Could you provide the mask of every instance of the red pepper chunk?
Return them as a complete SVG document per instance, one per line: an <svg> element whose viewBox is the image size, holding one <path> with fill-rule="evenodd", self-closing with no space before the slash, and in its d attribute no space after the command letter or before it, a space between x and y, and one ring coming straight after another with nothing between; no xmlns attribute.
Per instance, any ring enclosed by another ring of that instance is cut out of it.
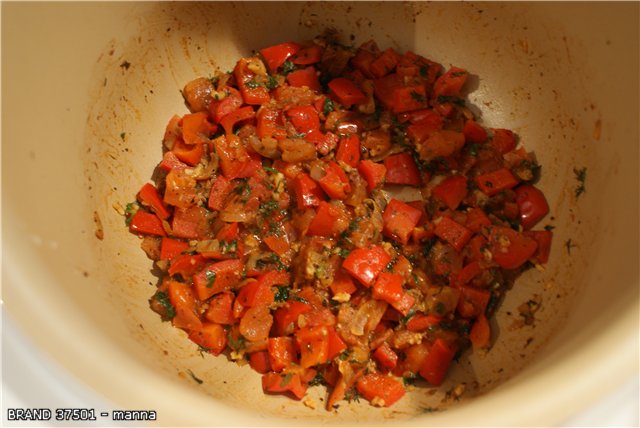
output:
<svg viewBox="0 0 640 428"><path fill-rule="evenodd" d="M440 221L436 225L434 233L441 239L447 242L458 252L462 250L473 234L469 229L453 220L449 217L442 217Z"/></svg>
<svg viewBox="0 0 640 428"><path fill-rule="evenodd" d="M342 168L334 161L329 161L326 166L325 174L318 182L328 196L334 199L345 199L351 191L351 186L348 177Z"/></svg>
<svg viewBox="0 0 640 428"><path fill-rule="evenodd" d="M299 173L294 180L294 189L298 208L306 208L320 205L320 202L325 199L324 193L318 184L306 173Z"/></svg>
<svg viewBox="0 0 640 428"><path fill-rule="evenodd" d="M537 242L538 247L535 254L533 256L533 260L540 264L545 264L548 262L553 234L551 231L543 230L538 230L534 231L524 231L525 236L532 238Z"/></svg>
<svg viewBox="0 0 640 428"><path fill-rule="evenodd" d="M304 368L309 368L327 362L329 353L329 335L327 326L317 326L313 327L301 328L295 333L295 339L300 351L300 366Z"/></svg>
<svg viewBox="0 0 640 428"><path fill-rule="evenodd" d="M475 121L469 118L466 122L463 128L463 133L465 137L466 142L478 144L483 143L487 140L487 131Z"/></svg>
<svg viewBox="0 0 640 428"><path fill-rule="evenodd" d="M293 42L287 42L261 49L260 52L270 72L276 72L281 65L300 50L300 45Z"/></svg>
<svg viewBox="0 0 640 428"><path fill-rule="evenodd" d="M383 300L391 304L398 302L401 300L404 293L402 286L404 281L401 275L395 274L388 272L381 272L373 286L372 295L375 299Z"/></svg>
<svg viewBox="0 0 640 428"><path fill-rule="evenodd" d="M538 189L531 185L524 184L515 188L516 198L516 202L518 206L521 223L523 228L526 230L530 229L549 213L549 206L543 193Z"/></svg>
<svg viewBox="0 0 640 428"><path fill-rule="evenodd" d="M434 386L438 386L442 383L447 372L455 355L455 348L449 345L442 339L436 339L430 348L428 353L423 362L419 372L421 376Z"/></svg>
<svg viewBox="0 0 640 428"><path fill-rule="evenodd" d="M170 213L164 204L155 186L149 183L145 183L139 192L139 196L143 203L150 206L159 218L165 220L170 216Z"/></svg>
<svg viewBox="0 0 640 428"><path fill-rule="evenodd" d="M166 233L159 217L154 214L146 212L142 210L138 210L132 217L130 225L130 231L134 233L139 233L149 235L166 236Z"/></svg>
<svg viewBox="0 0 640 428"><path fill-rule="evenodd" d="M508 227L494 226L489 227L489 235L488 240L493 260L504 269L515 269L519 267L535 255L538 246L537 241Z"/></svg>
<svg viewBox="0 0 640 428"><path fill-rule="evenodd" d="M435 187L432 192L432 195L445 203L449 209L456 210L459 205L466 196L467 194L467 178L459 175L455 175L447 178Z"/></svg>
<svg viewBox="0 0 640 428"><path fill-rule="evenodd" d="M383 164L377 163L367 159L360 161L357 167L359 172L367 182L367 189L370 193L374 189L383 184L385 180L386 174L386 166Z"/></svg>
<svg viewBox="0 0 640 428"><path fill-rule="evenodd" d="M491 146L495 148L497 152L503 155L515 149L516 145L516 140L514 135L512 131L507 129L493 129L493 136L490 141Z"/></svg>
<svg viewBox="0 0 640 428"><path fill-rule="evenodd" d="M234 126L238 123L246 121L255 117L255 113L252 106L245 106L227 114L220 121L220 125L224 128L226 135L232 134Z"/></svg>
<svg viewBox="0 0 640 428"><path fill-rule="evenodd" d="M320 201L315 217L312 220L308 227L307 234L310 236L320 236L333 237L337 236L348 228L349 224L348 215L340 207L324 201Z"/></svg>
<svg viewBox="0 0 640 428"><path fill-rule="evenodd" d="M228 342L226 330L219 324L205 322L199 330L192 330L189 334L189 339L200 346L203 350L217 356L226 348Z"/></svg>
<svg viewBox="0 0 640 428"><path fill-rule="evenodd" d="M282 370L287 368L296 361L296 353L292 337L270 337L267 345L271 368L275 372L281 372Z"/></svg>
<svg viewBox="0 0 640 428"><path fill-rule="evenodd" d="M307 65L314 64L320 62L323 53L323 49L321 46L313 44L314 45L303 47L297 52L292 60L293 63L297 65Z"/></svg>
<svg viewBox="0 0 640 428"><path fill-rule="evenodd" d="M351 136L341 138L336 152L336 161L341 161L350 166L355 168L358 164L360 160L360 140L358 136L354 134L350 135Z"/></svg>
<svg viewBox="0 0 640 428"><path fill-rule="evenodd" d="M386 173L385 180L387 184L402 184L406 185L419 186L421 183L420 173L413 157L410 153L406 152L401 153L389 156L384 160L384 165L386 168Z"/></svg>
<svg viewBox="0 0 640 428"><path fill-rule="evenodd" d="M388 237L406 245L413 230L417 225L422 215L421 210L395 199L391 199L387 205L383 213L383 234Z"/></svg>
<svg viewBox="0 0 640 428"><path fill-rule="evenodd" d="M336 357L340 354L347 349L347 345L340 336L335 330L335 328L330 326L331 327L327 327L328 333L328 341L329 343L327 360L331 360Z"/></svg>
<svg viewBox="0 0 640 428"><path fill-rule="evenodd" d="M266 87L251 85L250 82L254 82L255 74L248 67L249 61L243 57L237 63L234 69L234 75L241 94L244 101L244 103L251 105L261 105L267 103L270 99L269 91Z"/></svg>
<svg viewBox="0 0 640 428"><path fill-rule="evenodd" d="M262 385L264 393L273 393L290 392L296 399L301 400L305 395L307 388L307 384L303 382L300 375L296 373L276 373L270 372L262 375Z"/></svg>
<svg viewBox="0 0 640 428"><path fill-rule="evenodd" d="M369 287L373 284L379 273L383 271L391 260L391 256L380 246L374 245L367 248L358 248L352 251L345 259L342 265L345 270L364 285Z"/></svg>
<svg viewBox="0 0 640 428"><path fill-rule="evenodd" d="M393 370L397 366L398 360L398 356L389 346L385 341L381 346L380 346L374 351L373 356L381 367L388 370Z"/></svg>
<svg viewBox="0 0 640 428"><path fill-rule="evenodd" d="M405 390L401 382L390 376L379 373L370 373L357 380L356 387L358 391L363 397L369 401L371 401L377 398L383 400L384 406L388 407L392 405L404 396Z"/></svg>
<svg viewBox="0 0 640 428"><path fill-rule="evenodd" d="M367 97L358 86L356 83L349 79L344 77L339 77L330 81L328 85L330 92L345 108L349 108L354 104L359 104L367 102Z"/></svg>
<svg viewBox="0 0 640 428"><path fill-rule="evenodd" d="M320 127L320 120L317 112L313 106L308 105L306 106L294 106L289 108L285 113L298 133L306 134L314 131L318 131Z"/></svg>
<svg viewBox="0 0 640 428"><path fill-rule="evenodd" d="M229 289L234 285L239 282L242 271L242 262L237 259L232 259L213 263L208 265L202 270L193 276L194 287L198 297L201 301L205 301L210 297L225 290Z"/></svg>
<svg viewBox="0 0 640 428"><path fill-rule="evenodd" d="M163 237L161 243L160 260L171 260L180 255L181 253L189 248L189 244L186 242L169 238L167 237Z"/></svg>
<svg viewBox="0 0 640 428"><path fill-rule="evenodd" d="M518 179L513 175L509 169L505 168L502 168L476 177L475 180L480 190L488 196L492 196L504 190L514 188L518 183Z"/></svg>
<svg viewBox="0 0 640 428"><path fill-rule="evenodd" d="M176 314L172 320L173 326L190 330L198 330L202 328L202 323L196 311L196 304L195 297L193 293L192 287L184 283L173 281L168 281L168 293L170 302L175 309Z"/></svg>
<svg viewBox="0 0 640 428"><path fill-rule="evenodd" d="M319 81L317 73L315 67L311 66L306 68L298 70L293 71L287 75L286 79L290 86L295 87L307 87L312 90L319 92L322 88Z"/></svg>

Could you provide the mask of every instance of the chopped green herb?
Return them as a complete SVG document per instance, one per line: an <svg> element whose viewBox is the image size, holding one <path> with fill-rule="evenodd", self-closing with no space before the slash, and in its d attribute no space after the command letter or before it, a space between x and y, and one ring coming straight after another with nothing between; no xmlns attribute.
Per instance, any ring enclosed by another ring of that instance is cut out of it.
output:
<svg viewBox="0 0 640 428"><path fill-rule="evenodd" d="M309 302L305 299L302 297L296 295L292 295L290 298L293 300L306 304L309 304Z"/></svg>
<svg viewBox="0 0 640 428"><path fill-rule="evenodd" d="M567 251L568 255L571 255L571 249L577 246L572 242L572 239L567 239L569 240L565 241L565 247Z"/></svg>
<svg viewBox="0 0 640 428"><path fill-rule="evenodd" d="M199 384L202 384L203 382L204 381L200 379L189 369L187 369L188 374L190 375L193 380Z"/></svg>
<svg viewBox="0 0 640 428"><path fill-rule="evenodd" d="M263 166L263 169L268 172L274 173L278 173L280 172L276 169L272 167L268 166Z"/></svg>
<svg viewBox="0 0 640 428"><path fill-rule="evenodd" d="M579 184L578 185L575 190L575 197L577 198L581 195L586 192L585 181L586 183L586 175L587 171L586 167L582 167L584 168L578 169L574 168L573 171L575 175L575 177Z"/></svg>
<svg viewBox="0 0 640 428"><path fill-rule="evenodd" d="M405 386L411 385L415 384L415 383L418 378L417 374L410 372L405 376L403 378L403 382Z"/></svg>
<svg viewBox="0 0 640 428"><path fill-rule="evenodd" d="M233 240L228 242L223 240L221 241L220 242L220 248L221 252L225 254L234 253L237 251L237 240Z"/></svg>
<svg viewBox="0 0 640 428"><path fill-rule="evenodd" d="M481 147L481 145L476 143L469 143L471 144L467 144L465 147L468 153L472 156L477 156L479 151Z"/></svg>
<svg viewBox="0 0 640 428"><path fill-rule="evenodd" d="M437 303L434 308L437 314L443 316L446 310L445 304L442 302L437 302Z"/></svg>
<svg viewBox="0 0 640 428"><path fill-rule="evenodd" d="M551 225L545 225L544 228L544 230L549 231L553 231L551 230L555 229L555 226Z"/></svg>
<svg viewBox="0 0 640 428"><path fill-rule="evenodd" d="M352 250L344 248L340 248L339 252L338 253L341 258L345 258L350 254Z"/></svg>
<svg viewBox="0 0 640 428"><path fill-rule="evenodd" d="M429 66L426 64L422 65L421 65L419 69L419 73L421 77L427 77L429 69Z"/></svg>
<svg viewBox="0 0 640 428"><path fill-rule="evenodd" d="M280 386L283 387L284 387L289 384L293 377L293 373L288 373L283 376L281 375L282 376L282 380Z"/></svg>
<svg viewBox="0 0 640 428"><path fill-rule="evenodd" d="M401 318L401 322L402 324L406 324L415 314L415 310L412 308L408 311L407 315Z"/></svg>
<svg viewBox="0 0 640 428"><path fill-rule="evenodd" d="M266 217L270 217L279 207L279 202L274 200L270 200L259 205L259 212L262 216Z"/></svg>
<svg viewBox="0 0 640 428"><path fill-rule="evenodd" d="M159 302L165 310L166 318L171 319L176 316L176 312L174 307L171 303L169 297L167 293L163 291L157 291L154 296L155 300Z"/></svg>
<svg viewBox="0 0 640 428"><path fill-rule="evenodd" d="M349 357L350 351L347 349L340 354L339 354L338 358L342 361L346 361Z"/></svg>
<svg viewBox="0 0 640 428"><path fill-rule="evenodd" d="M136 212L139 210L140 206L137 202L131 202L126 205L125 212L125 225L130 226L131 221Z"/></svg>
<svg viewBox="0 0 640 428"><path fill-rule="evenodd" d="M323 108L323 112L325 116L327 115L335 109L334 103L331 99L327 97L324 102Z"/></svg>
<svg viewBox="0 0 640 428"><path fill-rule="evenodd" d="M290 287L286 285L282 285L284 286L278 286L275 294L274 297L275 302L285 302L289 299L289 295Z"/></svg>
<svg viewBox="0 0 640 428"><path fill-rule="evenodd" d="M273 76L269 76L265 86L269 89L273 89L277 87L278 86L278 82L277 81Z"/></svg>
<svg viewBox="0 0 640 428"><path fill-rule="evenodd" d="M284 62L282 66L282 71L285 75L295 70L295 64L289 60L288 60Z"/></svg>
<svg viewBox="0 0 640 428"><path fill-rule="evenodd" d="M428 240L425 243L422 249L422 253L424 257L427 257L431 251L433 247L437 241L437 238L433 237Z"/></svg>
<svg viewBox="0 0 640 428"><path fill-rule="evenodd" d="M216 272L208 270L205 272L206 286L208 288L212 288L215 282L216 278Z"/></svg>
<svg viewBox="0 0 640 428"><path fill-rule="evenodd" d="M228 343L230 348L237 352L246 348L246 339L241 335L236 336L235 338L233 334L229 333L228 336Z"/></svg>
<svg viewBox="0 0 640 428"><path fill-rule="evenodd" d="M325 384L325 380L321 373L319 371L314 378L307 384L310 386L323 385Z"/></svg>
<svg viewBox="0 0 640 428"><path fill-rule="evenodd" d="M259 87L260 85L253 79L247 82L246 81L246 86L250 89L255 89Z"/></svg>
<svg viewBox="0 0 640 428"><path fill-rule="evenodd" d="M425 102L426 100L425 96L420 94L419 93L415 91L411 91L410 95L412 98L413 99L418 102Z"/></svg>
<svg viewBox="0 0 640 428"><path fill-rule="evenodd" d="M441 104L450 103L457 104L455 105L461 106L465 106L465 102L464 99L457 97L453 96L441 95L437 97L437 102Z"/></svg>

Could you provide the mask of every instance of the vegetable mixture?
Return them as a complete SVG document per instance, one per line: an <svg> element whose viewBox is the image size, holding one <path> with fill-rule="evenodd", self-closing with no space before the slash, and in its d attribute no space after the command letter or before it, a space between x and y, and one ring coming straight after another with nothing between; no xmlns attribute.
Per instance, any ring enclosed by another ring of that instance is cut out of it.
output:
<svg viewBox="0 0 640 428"><path fill-rule="evenodd" d="M358 394L377 406L390 406L403 397L407 381L420 377L433 386L441 385L457 355L470 347L477 351L489 348L493 340L488 319L522 270L547 263L552 235L549 229L532 230L550 210L544 195L534 184L540 171L534 155L524 150L511 130L483 127L466 106L463 90L470 73L459 67L448 68L410 51L382 50L372 40L354 49L339 44L328 34L305 43L289 42L267 47L252 56L239 59L233 71L195 79L184 86L183 95L190 112L170 119L163 137L164 155L154 174L154 184L146 183L125 212L130 231L142 237L142 248L154 262L161 277L150 307L206 352L248 364L261 375L265 393L284 393L301 400L310 385L327 385L326 409L331 410Z"/></svg>

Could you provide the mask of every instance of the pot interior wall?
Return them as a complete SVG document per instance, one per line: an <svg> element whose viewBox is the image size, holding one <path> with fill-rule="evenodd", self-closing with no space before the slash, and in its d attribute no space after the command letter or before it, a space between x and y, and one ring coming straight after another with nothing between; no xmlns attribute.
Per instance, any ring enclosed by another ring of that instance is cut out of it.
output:
<svg viewBox="0 0 640 428"><path fill-rule="evenodd" d="M3 141L3 232L12 251L5 250L8 285L4 295L10 310L31 336L69 369L115 402L136 407L164 407L163 420L183 425L209 422L220 409L238 410L236 424L286 416L284 423L371 423L391 418L419 424L418 415L456 405L446 412L431 415L438 421L464 406L448 394L457 384L465 383L465 398L480 395L518 374L540 355L564 357L570 352L562 343L586 333L596 334L602 317L591 314L595 305L605 301L612 317L637 305L637 249L619 253L626 230L638 234L637 171L631 166L638 153L638 131L631 126L638 111L638 100L622 99L625 88L615 81L602 90L607 77L597 56L620 62L614 53L635 46L625 29L632 28L622 7L610 12L595 4L582 13L566 5L435 3L177 3L13 5L3 4L3 106ZM258 375L221 357L202 356L180 331L163 322L147 306L157 280L150 271L151 263L139 248L139 239L128 233L118 209L130 203L161 157L161 139L169 117L186 112L179 89L193 78L231 69L237 59L259 48L287 40L308 40L330 26L339 30L348 45L374 38L382 48L409 49L443 64L464 67L474 75L468 100L486 126L513 129L528 150L534 150L543 168L540 186L548 196L552 212L543 224L555 227L551 260L544 271L527 271L504 301L493 323L496 345L484 356L467 351L447 382L439 389L420 385L393 409L374 408L365 403L342 403L336 415L324 412L320 388L311 392L316 410L282 396L263 396ZM601 37L584 32L588 24L605 12L626 23L618 29L606 24ZM533 325L524 325L517 307L531 300L541 303ZM576 197L576 169L587 169L587 192ZM637 39L633 67L621 71L620 82L632 82L638 70ZM41 59L48 65L45 82L38 65L15 61L26 51L31 60ZM60 26L48 19L53 10L74 27L53 36ZM166 395L167 387L189 409L200 409L198 414L184 412ZM107 355L106 371L97 373L92 361L100 361L98 355ZM617 186L630 181L637 191L624 196ZM579 24L563 24L562 16L580 14ZM7 42L7 37L22 33L30 35L20 42ZM33 325L31 319L51 326L46 332ZM617 281L609 282L611 265L616 267ZM70 350L79 358L71 364L67 358ZM28 270L29 262L43 269ZM625 134L636 137L628 141L620 139Z"/></svg>

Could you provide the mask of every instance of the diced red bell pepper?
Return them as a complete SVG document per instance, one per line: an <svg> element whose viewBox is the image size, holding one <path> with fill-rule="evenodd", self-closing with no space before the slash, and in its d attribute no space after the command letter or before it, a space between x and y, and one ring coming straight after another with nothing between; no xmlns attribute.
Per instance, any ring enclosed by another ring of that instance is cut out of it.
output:
<svg viewBox="0 0 640 428"><path fill-rule="evenodd" d="M197 206L193 206L186 209L175 208L172 220L171 228L174 236L176 237L188 239L197 239L201 237L207 222L206 211L204 208Z"/></svg>
<svg viewBox="0 0 640 428"><path fill-rule="evenodd" d="M217 356L226 348L228 341L226 332L220 324L205 322L200 329L192 330L189 334L189 339L200 346L204 350L207 352Z"/></svg>
<svg viewBox="0 0 640 428"><path fill-rule="evenodd" d="M242 262L237 259L233 259L216 262L208 265L193 276L193 281L195 290L199 299L203 301L214 295L230 288L239 282L242 271Z"/></svg>
<svg viewBox="0 0 640 428"><path fill-rule="evenodd" d="M367 189L370 193L374 189L383 184L386 176L386 166L383 164L377 163L367 159L368 160L361 160L358 165L358 170L360 174L364 177L367 182Z"/></svg>
<svg viewBox="0 0 640 428"><path fill-rule="evenodd" d="M176 314L172 320L172 324L176 327L188 330L198 330L202 328L202 323L196 311L196 304L194 295L191 286L181 282L173 281L168 281L168 293L170 302L174 308Z"/></svg>
<svg viewBox="0 0 640 428"><path fill-rule="evenodd" d="M407 330L414 332L420 332L428 330L431 327L436 326L442 321L442 317L437 316L433 315L428 315L417 313L407 321L406 326Z"/></svg>
<svg viewBox="0 0 640 428"><path fill-rule="evenodd" d="M344 341L336 331L334 327L327 327L328 335L328 341L329 345L328 350L327 361L329 361L341 354L348 347Z"/></svg>
<svg viewBox="0 0 640 428"><path fill-rule="evenodd" d="M381 399L384 406L388 407L392 405L403 397L405 393L405 389L401 382L390 376L379 373L369 373L360 378L356 383L356 387L358 391L363 397L369 401L371 401L377 398Z"/></svg>
<svg viewBox="0 0 640 428"><path fill-rule="evenodd" d="M357 289L351 277L343 271L339 270L336 274L333 281L329 286L334 296L339 293L345 293L350 295L354 293Z"/></svg>
<svg viewBox="0 0 640 428"><path fill-rule="evenodd" d="M387 48L382 54L372 61L369 67L369 70L374 77L380 78L390 73L394 70L398 63L400 56L393 48Z"/></svg>
<svg viewBox="0 0 640 428"><path fill-rule="evenodd" d="M175 141L172 150L173 154L181 161L191 166L194 166L198 164L202 158L204 154L204 144L192 144L190 145L179 139Z"/></svg>
<svg viewBox="0 0 640 428"><path fill-rule="evenodd" d="M400 184L417 186L421 184L420 173L413 157L409 152L403 152L398 154L388 156L384 161L384 165L386 169L386 173L385 180L387 184Z"/></svg>
<svg viewBox="0 0 640 428"><path fill-rule="evenodd" d="M373 284L379 273L383 271L391 260L391 257L381 246L373 245L367 248L357 248L349 253L342 265L345 270L364 285L369 287Z"/></svg>
<svg viewBox="0 0 640 428"><path fill-rule="evenodd" d="M491 336L491 332L489 322L484 314L480 314L476 319L471 329L469 334L469 338L472 344L474 350L479 350L485 348L489 345Z"/></svg>
<svg viewBox="0 0 640 428"><path fill-rule="evenodd" d="M350 135L350 136L341 138L338 147L336 154L336 161L341 161L348 165L352 167L357 167L360 160L360 140L358 136L354 134Z"/></svg>
<svg viewBox="0 0 640 428"><path fill-rule="evenodd" d="M436 225L434 233L441 239L447 242L458 252L462 250L473 234L469 229L453 220L449 217L446 216L441 218L439 222Z"/></svg>
<svg viewBox="0 0 640 428"><path fill-rule="evenodd" d="M490 141L491 146L495 148L497 152L503 155L515 149L516 145L516 140L514 135L512 131L507 129L492 129L493 135Z"/></svg>
<svg viewBox="0 0 640 428"><path fill-rule="evenodd" d="M216 211L220 211L223 209L226 198L231 190L232 189L230 181L222 175L217 175L219 176L214 177L213 183L211 187L207 205L209 209Z"/></svg>
<svg viewBox="0 0 640 428"><path fill-rule="evenodd" d="M307 173L300 173L295 178L293 182L296 199L298 208L306 208L320 205L320 202L326 199L324 193L318 183L311 178Z"/></svg>
<svg viewBox="0 0 640 428"><path fill-rule="evenodd" d="M504 269L515 269L519 267L532 257L536 252L538 246L537 241L508 227L496 226L490 226L488 241L493 260Z"/></svg>
<svg viewBox="0 0 640 428"><path fill-rule="evenodd" d="M441 96L459 96L460 92L468 77L468 73L466 70L454 66L437 79L434 85L434 96L436 99Z"/></svg>
<svg viewBox="0 0 640 428"><path fill-rule="evenodd" d="M212 125L207 122L207 112L197 112L195 113L184 115L182 119L182 134L183 140L187 145L202 144L209 141L209 136L212 132L215 132L215 125Z"/></svg>
<svg viewBox="0 0 640 428"><path fill-rule="evenodd" d="M475 180L478 186L482 192L489 196L492 196L504 190L514 188L518 183L518 179L513 175L509 169L506 168L502 168L497 170L477 176Z"/></svg>
<svg viewBox="0 0 640 428"><path fill-rule="evenodd" d="M325 174L318 182L326 194L333 199L345 199L351 191L351 186L348 177L342 168L334 161L331 161L326 164Z"/></svg>
<svg viewBox="0 0 640 428"><path fill-rule="evenodd" d="M209 107L210 114L215 123L220 123L223 117L224 117L240 108L244 102L241 93L233 87L225 86L222 91L226 94L225 97L219 100L213 100Z"/></svg>
<svg viewBox="0 0 640 428"><path fill-rule="evenodd" d="M367 102L367 97L358 86L356 83L349 79L344 77L339 77L330 81L328 85L331 95L346 108L350 108L353 104L361 104Z"/></svg>
<svg viewBox="0 0 640 428"><path fill-rule="evenodd" d="M457 312L461 317L470 319L478 317L480 314L484 314L491 296L491 294L488 290L475 288L470 286L463 285L458 287L460 291L460 294L457 306Z"/></svg>
<svg viewBox="0 0 640 428"><path fill-rule="evenodd" d="M280 66L291 57L295 55L300 49L300 45L293 42L287 42L280 44L261 49L260 52L270 72L276 72Z"/></svg>
<svg viewBox="0 0 640 428"><path fill-rule="evenodd" d="M195 255L185 254L176 256L171 262L168 270L169 276L180 275L184 278L188 278L201 269L206 264L206 259L201 255L197 254Z"/></svg>
<svg viewBox="0 0 640 428"><path fill-rule="evenodd" d="M342 209L336 205L321 200L320 202L315 215L308 227L307 234L310 236L319 236L334 237L338 235L348 228L349 224L349 219L347 213Z"/></svg>
<svg viewBox="0 0 640 428"><path fill-rule="evenodd" d="M525 236L532 238L537 242L538 246L536 252L531 259L540 264L546 264L548 261L550 252L553 233L551 231L543 230L538 230L534 231L524 231Z"/></svg>
<svg viewBox="0 0 640 428"><path fill-rule="evenodd" d="M267 351L259 351L253 352L249 355L249 365L257 372L261 374L265 374L271 371L271 367L269 359L269 355Z"/></svg>
<svg viewBox="0 0 640 428"><path fill-rule="evenodd" d="M520 218L522 226L525 230L529 230L548 214L549 210L549 205L542 191L532 185L524 184L515 188L516 200L518 206Z"/></svg>
<svg viewBox="0 0 640 428"><path fill-rule="evenodd" d="M280 372L284 369L290 367L293 363L297 361L296 353L292 337L270 337L268 340L268 350L271 368L275 372Z"/></svg>
<svg viewBox="0 0 640 428"><path fill-rule="evenodd" d="M272 138L281 139L285 138L287 134L284 128L284 123L281 116L281 110L272 107L262 106L258 111L256 115L256 132L259 138L272 137Z"/></svg>
<svg viewBox="0 0 640 428"><path fill-rule="evenodd" d="M435 187L434 187L431 194L446 204L449 209L456 210L467 194L467 178L460 175L455 175L448 177Z"/></svg>
<svg viewBox="0 0 640 428"><path fill-rule="evenodd" d="M403 293L402 297L397 301L390 305L404 316L407 316L409 312L415 303L415 298L411 294L407 293Z"/></svg>
<svg viewBox="0 0 640 428"><path fill-rule="evenodd" d="M299 316L313 310L310 304L297 301L288 300L286 305L277 309L274 314L275 330L276 334L281 335L290 334L293 330L293 328L297 323Z"/></svg>
<svg viewBox="0 0 640 428"><path fill-rule="evenodd" d="M373 298L386 301L390 304L393 304L399 301L404 293L402 286L404 281L401 275L388 272L381 272L373 285L372 294Z"/></svg>
<svg viewBox="0 0 640 428"><path fill-rule="evenodd" d="M138 210L131 219L129 230L134 233L138 233L150 235L167 236L161 220L157 215L142 210Z"/></svg>
<svg viewBox="0 0 640 428"><path fill-rule="evenodd" d="M270 99L269 91L266 87L251 85L250 82L254 82L255 74L248 67L248 60L242 57L236 64L234 71L234 76L245 104L254 105L259 105L266 104Z"/></svg>
<svg viewBox="0 0 640 428"><path fill-rule="evenodd" d="M178 170L188 168L188 165L184 163L171 151L168 151L164 153L162 161L158 165L161 169L165 171Z"/></svg>
<svg viewBox="0 0 640 428"><path fill-rule="evenodd" d="M477 144L484 143L487 139L487 132L485 129L472 119L470 119L465 122L463 129L463 133L465 137L465 141L469 143L473 143Z"/></svg>
<svg viewBox="0 0 640 428"><path fill-rule="evenodd" d="M374 351L373 356L377 361L379 366L383 368L383 369L392 370L397 366L398 360L398 356L389 346L386 342L382 342L384 343Z"/></svg>
<svg viewBox="0 0 640 428"><path fill-rule="evenodd" d="M223 292L214 296L209 300L209 304L206 312L205 313L205 318L210 321L220 324L227 325L233 324L235 321L233 314L232 307L234 299L232 292Z"/></svg>
<svg viewBox="0 0 640 428"><path fill-rule="evenodd" d="M311 66L305 68L293 71L286 76L286 79L290 86L297 87L307 87L312 90L318 92L322 89L319 80L315 67Z"/></svg>
<svg viewBox="0 0 640 428"><path fill-rule="evenodd" d="M302 382L300 374L296 373L276 373L270 372L262 375L262 385L264 393L269 393L290 392L296 399L301 400L305 395L307 388L307 384Z"/></svg>
<svg viewBox="0 0 640 428"><path fill-rule="evenodd" d="M318 113L314 107L310 105L304 106L293 106L286 110L285 114L291 122L298 133L308 134L313 131L319 131L320 127L320 121Z"/></svg>
<svg viewBox="0 0 640 428"><path fill-rule="evenodd" d="M244 106L234 111L229 113L223 117L220 121L220 125L224 128L226 134L228 135L233 133L233 129L236 124L247 121L255 117L255 112L252 106Z"/></svg>
<svg viewBox="0 0 640 428"><path fill-rule="evenodd" d="M329 347L328 328L325 326L310 327L300 328L295 334L295 339L300 351L300 366L304 368L309 368L327 362L329 353Z"/></svg>
<svg viewBox="0 0 640 428"><path fill-rule="evenodd" d="M161 260L171 260L180 255L181 253L189 248L189 244L186 242L166 237L163 237L161 242L160 257Z"/></svg>
<svg viewBox="0 0 640 428"><path fill-rule="evenodd" d="M143 203L149 205L160 219L167 219L170 215L169 211L164 204L155 186L149 183L145 183L139 192L139 196Z"/></svg>
<svg viewBox="0 0 640 428"><path fill-rule="evenodd" d="M456 279L459 284L466 284L470 282L473 278L481 273L483 269L479 261L475 260L466 265L458 274Z"/></svg>
<svg viewBox="0 0 640 428"><path fill-rule="evenodd" d="M308 65L318 63L322 59L323 49L320 45L313 44L312 45L303 47L293 56L292 62L297 65Z"/></svg>
<svg viewBox="0 0 640 428"><path fill-rule="evenodd" d="M428 107L428 102L426 90L423 84L418 82L406 84L404 76L394 73L374 80L374 94L386 108L392 110L395 114L426 108Z"/></svg>
<svg viewBox="0 0 640 428"><path fill-rule="evenodd" d="M467 210L467 218L465 226L473 232L476 233L480 231L482 227L491 225L491 221L486 214L481 208L475 207Z"/></svg>
<svg viewBox="0 0 640 428"><path fill-rule="evenodd" d="M216 151L220 159L220 166L223 174L227 179L231 180L235 178L243 178L250 177L257 170L261 167L261 161L258 156L251 156L240 142L238 135L221 136L214 140Z"/></svg>
<svg viewBox="0 0 640 428"><path fill-rule="evenodd" d="M428 353L423 362L419 372L421 376L434 386L438 386L442 383L447 372L455 355L455 348L454 348L441 339L436 339L430 348Z"/></svg>
<svg viewBox="0 0 640 428"><path fill-rule="evenodd" d="M406 245L413 230L417 225L422 216L422 211L410 205L395 199L391 199L387 205L383 213L383 234L388 237L395 240L401 244Z"/></svg>

